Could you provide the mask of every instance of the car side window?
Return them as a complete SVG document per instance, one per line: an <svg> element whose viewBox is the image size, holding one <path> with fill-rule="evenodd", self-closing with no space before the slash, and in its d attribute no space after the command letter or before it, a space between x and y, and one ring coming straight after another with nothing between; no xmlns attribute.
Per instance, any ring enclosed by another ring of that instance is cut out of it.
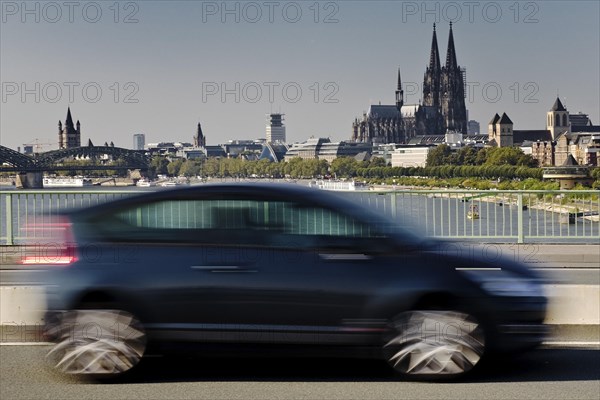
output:
<svg viewBox="0 0 600 400"><path fill-rule="evenodd" d="M286 233L296 235L321 236L356 237L372 237L376 235L371 226L348 216L329 209L318 207L306 207L301 205L291 204L285 204L283 207L283 219Z"/></svg>
<svg viewBox="0 0 600 400"><path fill-rule="evenodd" d="M106 236L113 240L122 241L199 243L232 244L238 245L251 244L264 244L266 233L282 229L277 225L269 222L267 215L268 206L264 201L231 199L217 200L186 200L172 199L136 205L119 211L96 221Z"/></svg>
<svg viewBox="0 0 600 400"><path fill-rule="evenodd" d="M206 229L251 229L258 226L263 219L264 207L261 202L238 200L169 200L136 206L118 213L114 216L127 225L143 229L168 229L183 230Z"/></svg>
<svg viewBox="0 0 600 400"><path fill-rule="evenodd" d="M381 236L370 224L359 221L354 218L330 209L285 201L225 199L219 200L209 199L188 200L171 199L136 205L119 211L98 221L106 236L116 241L168 242L207 244L289 247L313 247L318 245L321 238L376 238Z"/></svg>

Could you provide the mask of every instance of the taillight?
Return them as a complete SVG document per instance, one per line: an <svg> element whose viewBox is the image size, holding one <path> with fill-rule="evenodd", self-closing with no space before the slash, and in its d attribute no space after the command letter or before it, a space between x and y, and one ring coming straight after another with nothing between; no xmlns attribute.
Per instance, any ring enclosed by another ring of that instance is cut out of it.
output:
<svg viewBox="0 0 600 400"><path fill-rule="evenodd" d="M32 224L29 224L25 229L26 236L29 240L29 244L25 253L21 259L21 264L28 265L68 265L77 261L77 254L71 222L66 218L62 217L52 221Z"/></svg>

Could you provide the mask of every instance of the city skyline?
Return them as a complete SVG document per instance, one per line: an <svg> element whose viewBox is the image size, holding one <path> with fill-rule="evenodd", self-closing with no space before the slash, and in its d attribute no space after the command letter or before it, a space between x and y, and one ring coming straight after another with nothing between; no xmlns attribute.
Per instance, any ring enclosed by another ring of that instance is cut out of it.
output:
<svg viewBox="0 0 600 400"><path fill-rule="evenodd" d="M192 141L197 123L201 123L209 145L233 139L265 138L264 114L279 112L286 114L288 142L301 142L310 137L331 137L333 141L350 140L353 118L374 103L393 104L396 72L400 66L406 104L422 101L423 67L427 65L433 22L444 34L440 40L445 43L449 21L453 26L458 60L467 70L467 107L470 119L478 121L483 128L496 112L506 112L519 129L544 129L546 114L558 94L571 113L587 112L595 125L600 123L599 43L598 4L594 2L521 2L512 4L485 2L470 10L454 2L431 2L424 10L421 2L282 2L270 15L263 3L229 2L223 11L221 2L123 2L116 8L101 2L100 13L92 14L92 3L84 2L70 14L61 9L61 19L45 2L22 11L21 3L3 2L0 38L2 94L1 145L16 149L35 139L56 141L56 123L64 118L68 105L84 126L81 143L113 141L116 146L130 148L133 133L145 133L147 142L168 141ZM302 14L295 23L294 10ZM500 19L491 13L500 9Z"/></svg>

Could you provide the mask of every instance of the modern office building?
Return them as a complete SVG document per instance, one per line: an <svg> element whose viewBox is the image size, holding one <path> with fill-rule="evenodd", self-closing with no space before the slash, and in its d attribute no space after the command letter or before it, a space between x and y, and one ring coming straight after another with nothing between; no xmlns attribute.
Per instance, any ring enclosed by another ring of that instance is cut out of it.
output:
<svg viewBox="0 0 600 400"><path fill-rule="evenodd" d="M284 124L283 125L284 114L276 113L274 114L268 114L267 124L266 129L266 141L269 143L286 143L286 128Z"/></svg>
<svg viewBox="0 0 600 400"><path fill-rule="evenodd" d="M291 145L285 156L285 160L288 161L293 158L312 159L322 159L330 162L336 158L341 157L355 157L362 153L366 153L370 156L372 149L372 144L359 142L346 142L344 141L332 143L329 138L311 138L303 143L296 143Z"/></svg>
<svg viewBox="0 0 600 400"><path fill-rule="evenodd" d="M391 163L392 167L425 167L428 154L436 146L402 146L392 151Z"/></svg>
<svg viewBox="0 0 600 400"><path fill-rule="evenodd" d="M478 121L473 120L469 120L467 126L467 134L472 135L476 135L480 134L480 125Z"/></svg>
<svg viewBox="0 0 600 400"><path fill-rule="evenodd" d="M145 134L141 133L139 134L134 134L133 137L133 150L144 150L145 146Z"/></svg>

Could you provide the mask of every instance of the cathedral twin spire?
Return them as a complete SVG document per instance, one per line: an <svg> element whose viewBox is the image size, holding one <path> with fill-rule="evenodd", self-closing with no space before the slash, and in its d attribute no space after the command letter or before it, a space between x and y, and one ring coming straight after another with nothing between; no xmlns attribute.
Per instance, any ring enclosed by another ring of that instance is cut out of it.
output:
<svg viewBox="0 0 600 400"><path fill-rule="evenodd" d="M430 60L428 70L431 70L433 72L441 72L441 67L440 58L437 41L436 24L434 23L433 27L433 31L432 44L430 54ZM458 68L458 66L455 48L453 36L452 26L452 22L450 22L450 26L448 44L446 59L446 69L453 69Z"/></svg>
<svg viewBox="0 0 600 400"><path fill-rule="evenodd" d="M465 85L463 73L458 65L453 35L452 22L450 24L446 62L444 67L441 66L437 38L436 27L434 23L433 29L432 44L430 54L430 61L425 73L423 89L424 106L440 107L444 120L445 129L455 130L466 133L466 109L464 99L464 89Z"/></svg>
<svg viewBox="0 0 600 400"><path fill-rule="evenodd" d="M446 69L457 69L458 67L454 43L452 28L452 22L450 22L450 27L448 45L446 60Z"/></svg>
<svg viewBox="0 0 600 400"><path fill-rule="evenodd" d="M437 41L436 26L434 22L433 29L432 45L431 47L429 67L428 69L432 71L439 72L441 69L440 59Z"/></svg>

